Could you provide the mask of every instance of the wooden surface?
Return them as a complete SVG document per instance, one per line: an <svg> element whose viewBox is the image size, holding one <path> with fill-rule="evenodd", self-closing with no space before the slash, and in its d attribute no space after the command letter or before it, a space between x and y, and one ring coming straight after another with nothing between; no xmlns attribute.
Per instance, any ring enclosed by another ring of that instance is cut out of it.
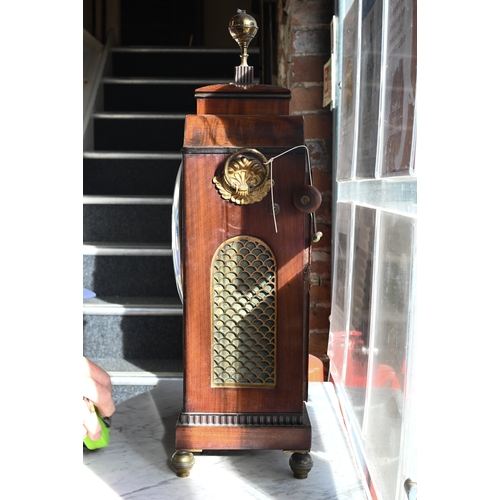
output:
<svg viewBox="0 0 500 500"><path fill-rule="evenodd" d="M199 148L200 155L203 149L210 148L278 148L282 151L304 143L301 133L303 126L303 116L264 116L258 117L258 122L254 116L232 115L188 115L185 122L184 143L184 149ZM296 151L303 157L304 151ZM300 180L303 184L304 177L300 176Z"/></svg>
<svg viewBox="0 0 500 500"><path fill-rule="evenodd" d="M220 84L218 85L212 85L196 89L195 94L197 105L197 114L232 115L288 115L291 95L290 90L282 87L267 85L251 85L245 86L230 84Z"/></svg>
<svg viewBox="0 0 500 500"><path fill-rule="evenodd" d="M268 209L271 203L270 194L260 202L247 206L239 206L222 199L212 182L213 177L223 166L229 154L185 154L183 160L184 178L182 195L186 209L183 214L182 235L184 288L185 368L186 411L193 412L301 412L307 384L307 358L308 290L307 273L309 258L309 216L294 208L291 193L305 181L304 154L291 154L274 160L273 173L275 181L274 200L281 208L277 217L278 233L275 232L273 218ZM260 238L272 249L277 261L277 385L276 389L224 388L211 388L211 351L212 347L211 312L211 261L216 250L226 239L245 234Z"/></svg>
<svg viewBox="0 0 500 500"><path fill-rule="evenodd" d="M232 85L215 85L196 90L198 114L186 116L183 153L181 243L183 274L184 319L184 405L176 431L176 449L310 449L311 429L303 402L307 400L310 242L310 216L296 209L292 194L307 183L304 149L300 148L276 158L269 168L274 184L273 190L258 203L239 205L223 199L213 182L214 177L221 177L226 160L239 149L255 148L268 159L304 143L303 117L288 115L290 91L279 87L254 85L248 88ZM276 261L275 290L275 316L274 385L265 387L249 384L216 386L212 380L213 368L213 331L212 260L219 247L231 238L245 236L259 239L270 249ZM239 417L244 414L258 416L260 421L251 425L212 424L211 416ZM272 213L272 199L280 208L276 217L277 233ZM294 425L284 425L282 418L293 419Z"/></svg>
<svg viewBox="0 0 500 500"><path fill-rule="evenodd" d="M176 432L176 450L238 450L242 449L253 450L307 450L311 449L312 430L306 408L304 406L304 421L302 425L277 426L267 425L202 425L177 425Z"/></svg>

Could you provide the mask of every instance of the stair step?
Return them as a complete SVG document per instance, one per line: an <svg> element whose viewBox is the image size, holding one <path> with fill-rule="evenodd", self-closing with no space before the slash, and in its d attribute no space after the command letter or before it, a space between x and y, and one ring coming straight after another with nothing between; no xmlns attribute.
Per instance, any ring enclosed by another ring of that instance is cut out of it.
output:
<svg viewBox="0 0 500 500"><path fill-rule="evenodd" d="M183 120L187 113L153 112L146 112L134 111L128 112L122 111L104 112L94 112L94 118L112 120L116 119L125 120L134 120L141 119L151 121L176 120Z"/></svg>
<svg viewBox="0 0 500 500"><path fill-rule="evenodd" d="M234 68L240 64L240 50L235 45L235 49L220 49L195 47L177 48L143 47L145 48L117 47L112 49L113 76L118 77L166 77L201 78L220 79L219 83L228 83L234 80ZM249 64L254 66L254 74L257 79L259 75L259 52L257 48L251 46L248 50L249 56Z"/></svg>
<svg viewBox="0 0 500 500"><path fill-rule="evenodd" d="M121 385L136 386L156 386L159 381L167 379L178 379L182 378L182 370L177 372L161 372L156 374L145 372L108 372L111 378L111 382L113 386Z"/></svg>
<svg viewBox="0 0 500 500"><path fill-rule="evenodd" d="M83 205L172 205L173 201L173 197L155 196L117 195L119 196L99 195L83 195Z"/></svg>
<svg viewBox="0 0 500 500"><path fill-rule="evenodd" d="M140 386L134 385L119 385L113 384L112 380L113 389L112 396L115 406L123 402L141 394L151 391L154 387L147 385Z"/></svg>
<svg viewBox="0 0 500 500"><path fill-rule="evenodd" d="M137 256L123 255L119 256L109 255L83 255L83 287L92 290L99 296L155 297L162 296L166 297L175 295L177 289L172 258L163 256Z"/></svg>
<svg viewBox="0 0 500 500"><path fill-rule="evenodd" d="M155 371L139 370L137 366L124 360L111 360L97 358L90 359L107 371L111 378L112 388L112 395L115 405L139 394L152 390L161 380L182 379L183 373L183 369L182 360L164 360L160 362L148 360L140 360L136 362L139 366L144 365L149 365Z"/></svg>
<svg viewBox="0 0 500 500"><path fill-rule="evenodd" d="M208 85L215 85L220 83L220 79L198 78L171 78L143 77L108 77L101 79L104 84L136 85L188 85L186 86L194 85L198 87Z"/></svg>
<svg viewBox="0 0 500 500"><path fill-rule="evenodd" d="M175 181L182 157L180 153L138 153L116 152L90 152L83 155L83 195L116 195L173 196Z"/></svg>
<svg viewBox="0 0 500 500"><path fill-rule="evenodd" d="M145 384L150 385L146 381L150 377L163 378L168 378L181 376L183 367L182 363L182 359L153 360L149 359L133 359L129 360L105 358L89 358L108 372L110 375L118 377L132 376L137 379L142 376Z"/></svg>
<svg viewBox="0 0 500 500"><path fill-rule="evenodd" d="M95 242L118 243L125 242L129 244L145 243L150 244L171 244L171 231L172 209L171 203L127 203L93 203L83 205L83 242ZM145 201L153 201L149 199Z"/></svg>
<svg viewBox="0 0 500 500"><path fill-rule="evenodd" d="M114 159L123 160L171 160L180 161L182 158L182 153L178 152L158 152L136 151L87 151L83 153L83 159L108 160Z"/></svg>
<svg viewBox="0 0 500 500"><path fill-rule="evenodd" d="M197 88L212 84L221 83L217 80L150 78L107 78L103 80L104 86L104 112L145 112L196 113L196 105L195 92Z"/></svg>
<svg viewBox="0 0 500 500"><path fill-rule="evenodd" d="M126 256L163 256L172 257L172 248L169 246L161 245L143 244L117 243L113 244L111 243L85 242L83 245L83 255L103 255Z"/></svg>
<svg viewBox="0 0 500 500"><path fill-rule="evenodd" d="M94 118L94 150L99 151L150 151L179 152L183 146L185 114L177 113L117 113L95 113Z"/></svg>
<svg viewBox="0 0 500 500"><path fill-rule="evenodd" d="M84 354L88 359L101 358L119 360L150 360L155 361L159 366L165 360L181 360L183 355L182 344L183 344L182 331L183 317L179 315L175 316L159 315L93 315L83 314L83 328ZM140 369L149 369L149 365L141 365Z"/></svg>
<svg viewBox="0 0 500 500"><path fill-rule="evenodd" d="M85 299L83 305L83 315L123 316L128 315L144 316L149 315L157 316L161 315L168 316L182 316L183 312L182 306L180 300L176 297L95 297L91 299Z"/></svg>

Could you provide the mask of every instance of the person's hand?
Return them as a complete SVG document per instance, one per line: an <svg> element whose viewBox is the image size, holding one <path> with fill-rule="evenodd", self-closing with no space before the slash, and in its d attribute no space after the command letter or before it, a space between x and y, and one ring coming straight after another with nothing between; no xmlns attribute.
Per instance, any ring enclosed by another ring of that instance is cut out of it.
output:
<svg viewBox="0 0 500 500"><path fill-rule="evenodd" d="M110 376L102 369L94 363L90 361L84 356L83 359L83 439L88 435L93 441L100 439L102 430L96 414L93 410L93 405L98 408L101 417L109 417L115 412L115 406L112 399L112 389Z"/></svg>

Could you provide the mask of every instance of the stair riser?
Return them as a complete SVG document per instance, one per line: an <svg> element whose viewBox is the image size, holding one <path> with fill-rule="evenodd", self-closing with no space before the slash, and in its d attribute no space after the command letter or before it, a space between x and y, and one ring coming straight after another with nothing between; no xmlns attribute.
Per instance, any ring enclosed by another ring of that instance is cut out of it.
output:
<svg viewBox="0 0 500 500"><path fill-rule="evenodd" d="M159 244L171 245L171 223L172 205L118 205L92 204L83 206L83 234L84 242L93 242Z"/></svg>
<svg viewBox="0 0 500 500"><path fill-rule="evenodd" d="M184 126L185 118L157 118L153 119L135 118L96 118L94 120L94 129L95 133L94 146L95 151L168 151L177 152L181 150L183 143Z"/></svg>
<svg viewBox="0 0 500 500"><path fill-rule="evenodd" d="M132 194L148 196L172 196L177 172L180 165L180 160L102 159L83 159L83 195L128 195Z"/></svg>
<svg viewBox="0 0 500 500"><path fill-rule="evenodd" d="M116 111L123 112L134 112L138 111L149 112L192 113L196 113L196 101L194 95L196 88L203 86L199 84L147 84L109 83L104 85L105 112L112 112Z"/></svg>
<svg viewBox="0 0 500 500"><path fill-rule="evenodd" d="M140 365L140 360L169 360L182 359L182 316L91 316L83 315L83 324L84 355L92 359L127 360ZM138 370L151 368L145 362L144 366L138 366Z"/></svg>
<svg viewBox="0 0 500 500"><path fill-rule="evenodd" d="M113 52L113 76L118 77L159 77L182 78L220 78L221 83L234 82L234 67L240 65L240 51L236 48L235 52L223 52L219 53L196 51L191 52L187 51L181 52L168 51L140 52ZM249 65L254 65L254 73L257 78L260 63L258 53L250 49Z"/></svg>
<svg viewBox="0 0 500 500"><path fill-rule="evenodd" d="M152 390L155 386L145 386L131 385L133 386L125 385L113 385L112 390L112 397L115 405L121 404L120 403L138 395Z"/></svg>
<svg viewBox="0 0 500 500"><path fill-rule="evenodd" d="M148 297L167 297L176 295L176 288L172 257L140 256L101 256L83 255L83 287L92 290L99 296Z"/></svg>

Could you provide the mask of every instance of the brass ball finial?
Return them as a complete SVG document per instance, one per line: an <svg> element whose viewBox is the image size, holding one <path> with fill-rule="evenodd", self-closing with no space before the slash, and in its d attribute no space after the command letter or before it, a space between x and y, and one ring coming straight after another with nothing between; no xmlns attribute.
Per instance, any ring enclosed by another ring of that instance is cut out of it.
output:
<svg viewBox="0 0 500 500"><path fill-rule="evenodd" d="M230 20L228 29L231 35L239 45L242 52L241 55L241 62L240 66L248 66L247 61L248 55L247 50L248 46L258 31L258 27L254 18L248 14L247 14L245 10L237 9L237 14Z"/></svg>

